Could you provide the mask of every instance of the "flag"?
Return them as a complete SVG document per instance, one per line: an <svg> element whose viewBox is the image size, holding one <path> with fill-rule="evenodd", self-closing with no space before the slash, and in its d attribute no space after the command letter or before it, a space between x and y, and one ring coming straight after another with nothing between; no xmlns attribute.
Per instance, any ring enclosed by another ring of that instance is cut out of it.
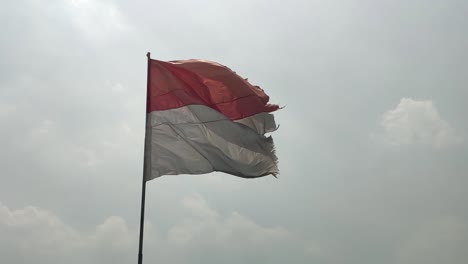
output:
<svg viewBox="0 0 468 264"><path fill-rule="evenodd" d="M225 66L205 60L187 60L167 62L149 59L148 66L147 115L145 143L145 180L149 180L165 175L190 174L201 174L218 171L246 178L252 178L278 174L277 159L272 138L264 135L277 129L272 112L278 109L278 105L268 104L269 98L262 89L250 83Z"/></svg>

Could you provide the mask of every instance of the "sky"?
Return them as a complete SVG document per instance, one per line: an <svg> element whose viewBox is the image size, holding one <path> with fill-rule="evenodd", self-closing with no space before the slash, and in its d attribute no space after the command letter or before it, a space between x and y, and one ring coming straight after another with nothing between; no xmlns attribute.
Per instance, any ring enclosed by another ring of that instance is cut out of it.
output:
<svg viewBox="0 0 468 264"><path fill-rule="evenodd" d="M271 101L285 107L274 114L280 128L273 134L280 167L279 178L244 179L224 174L165 176L148 182L147 187L144 263L203 264L217 263L424 264L462 264L468 259L468 174L468 125L466 121L468 90L467 20L468 2L459 0L396 0L392 1L350 0L269 1L265 0L134 1L124 0L1 0L0 57L0 263L103 264L137 263L145 110L146 74L146 52L150 51L154 59L167 60L199 58L222 63L265 90Z"/></svg>

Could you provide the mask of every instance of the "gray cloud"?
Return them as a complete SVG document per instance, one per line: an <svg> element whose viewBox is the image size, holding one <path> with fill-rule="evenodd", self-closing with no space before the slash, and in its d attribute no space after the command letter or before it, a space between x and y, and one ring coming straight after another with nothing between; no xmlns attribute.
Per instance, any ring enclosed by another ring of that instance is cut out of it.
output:
<svg viewBox="0 0 468 264"><path fill-rule="evenodd" d="M408 240L403 243L397 254L396 263L438 263L442 262L453 263L463 263L465 260L462 251L466 250L468 244L467 235L467 224L459 219L441 217L440 219L430 220L422 224L421 227L413 232Z"/></svg>
<svg viewBox="0 0 468 264"><path fill-rule="evenodd" d="M127 263L136 260L136 231L138 226L145 102L146 52L161 60L196 58L215 60L228 66L264 89L274 102L287 107L275 114L280 128L274 135L281 173L279 180L268 177L250 181L217 173L204 176L165 177L148 183L145 259L149 262L186 263L264 263L286 262L301 263L460 263L466 258L466 194L467 148L457 139L466 139L468 126L465 120L467 91L466 15L468 4L462 1L289 1L176 1L45 1L24 0L5 2L0 10L0 21L3 25L0 46L0 193L1 208L0 263L73 263ZM371 133L398 143L390 147L369 137Z"/></svg>

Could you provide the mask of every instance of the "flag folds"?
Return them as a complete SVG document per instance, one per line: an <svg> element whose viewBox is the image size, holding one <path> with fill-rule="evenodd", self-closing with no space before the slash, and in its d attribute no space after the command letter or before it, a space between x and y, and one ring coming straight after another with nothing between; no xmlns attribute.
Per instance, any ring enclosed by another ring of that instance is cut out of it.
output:
<svg viewBox="0 0 468 264"><path fill-rule="evenodd" d="M279 107L268 103L269 98L262 89L249 83L227 67L214 62L199 60L190 60L166 62L149 59L148 71L147 116L145 143L145 179L150 180L163 175L192 174L201 174L219 171L246 178L253 178L278 173L277 162L272 139L263 135L277 129L272 113Z"/></svg>

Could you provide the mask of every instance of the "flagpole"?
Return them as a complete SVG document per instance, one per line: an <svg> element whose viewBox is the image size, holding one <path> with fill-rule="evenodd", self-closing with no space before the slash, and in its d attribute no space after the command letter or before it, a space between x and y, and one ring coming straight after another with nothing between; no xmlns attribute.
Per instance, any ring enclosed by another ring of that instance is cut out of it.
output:
<svg viewBox="0 0 468 264"><path fill-rule="evenodd" d="M142 264L143 258L143 245L144 223L145 204L146 188L146 152L144 155L143 167L142 188L141 206L140 221L139 245L138 260L138 264ZM146 102L148 102L149 91L150 83L150 52L148 52L146 56L147 56L148 61L147 62L147 89ZM145 153L146 151L146 134L148 118L147 116L147 112L146 110L145 131Z"/></svg>

